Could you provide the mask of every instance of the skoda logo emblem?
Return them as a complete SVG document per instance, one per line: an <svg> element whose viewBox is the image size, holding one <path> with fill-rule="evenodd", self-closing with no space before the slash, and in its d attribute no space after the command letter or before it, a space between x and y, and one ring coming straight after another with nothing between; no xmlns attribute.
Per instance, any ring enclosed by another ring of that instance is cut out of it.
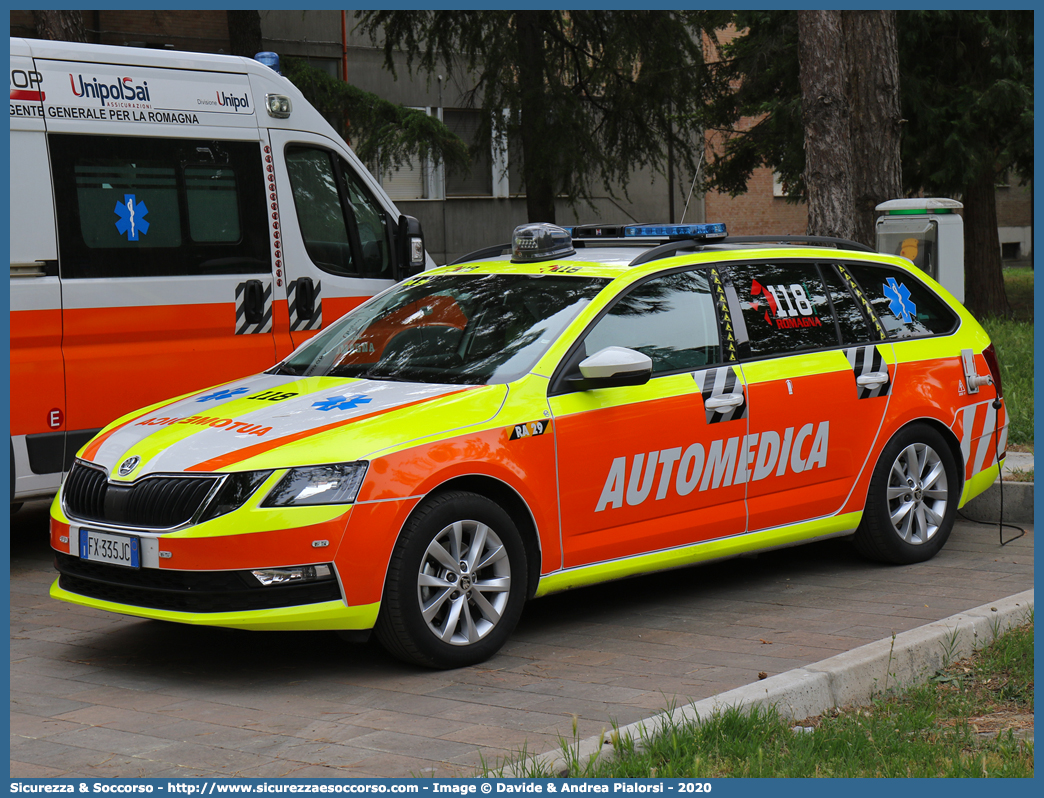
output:
<svg viewBox="0 0 1044 798"><path fill-rule="evenodd" d="M130 474L140 462L141 458L138 456L132 456L123 462L119 467L118 472L120 476L126 476Z"/></svg>

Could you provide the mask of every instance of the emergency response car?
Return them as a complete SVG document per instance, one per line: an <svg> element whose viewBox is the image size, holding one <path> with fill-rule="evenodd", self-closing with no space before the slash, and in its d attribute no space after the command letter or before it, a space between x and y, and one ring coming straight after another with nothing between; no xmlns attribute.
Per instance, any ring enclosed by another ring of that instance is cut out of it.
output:
<svg viewBox="0 0 1044 798"><path fill-rule="evenodd" d="M420 224L401 214L336 132L289 81L258 61L240 57L11 38L10 43L10 193L11 503L54 495L76 452L112 418L150 402L266 369L343 313L423 267L426 261Z"/></svg>
<svg viewBox="0 0 1044 798"><path fill-rule="evenodd" d="M515 230L513 242L408 279L357 308L267 372L141 409L114 422L82 449L52 509L51 540L60 574L50 593L57 599L139 617L249 629L370 631L396 656L429 666L454 667L484 660L506 642L527 599L583 585L839 536L851 536L864 555L896 564L927 560L944 546L958 508L995 481L1008 430L996 356L983 328L937 284L905 260L836 240L765 241L728 237L721 223L691 226L574 228L528 225Z"/></svg>

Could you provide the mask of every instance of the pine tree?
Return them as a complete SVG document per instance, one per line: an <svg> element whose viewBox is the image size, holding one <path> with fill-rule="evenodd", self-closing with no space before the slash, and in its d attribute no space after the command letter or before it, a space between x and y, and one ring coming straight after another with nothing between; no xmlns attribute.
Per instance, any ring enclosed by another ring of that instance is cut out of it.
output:
<svg viewBox="0 0 1044 798"><path fill-rule="evenodd" d="M525 11L360 11L361 25L375 43L383 41L387 67L394 70L394 54L405 50L407 67L435 75L447 70L463 75L474 88L469 99L484 111L482 137L505 135L520 145L529 221L555 221L555 199L564 196L573 204L591 195L596 182L611 193L615 183L624 186L634 168L650 166L663 169L668 149L692 175L702 152L702 138L690 114L681 119L672 109L692 109L704 102L707 74L704 64L702 33L728 20L724 12L588 10L570 11L529 10Z"/></svg>
<svg viewBox="0 0 1044 798"><path fill-rule="evenodd" d="M979 315L999 315L1009 312L1003 286L994 189L997 177L1009 171L1027 180L1032 176L1033 142L1033 14L1029 11L902 11L895 13L901 124L892 110L866 127L869 135L890 136L900 126L903 193L954 196L964 201L966 305ZM791 200L807 199L796 11L739 12L734 22L746 32L723 48L723 60L715 75L713 98L699 114L708 128L719 131L727 138L721 155L707 166L708 187L742 194L753 170L764 165L778 171ZM846 48L864 47L867 38L845 24ZM857 209L898 195L878 189L878 195L857 200ZM858 101L853 109L855 129L864 123L871 104L859 109ZM868 154L869 145L855 143L854 154ZM737 128L743 117L755 120L746 128ZM873 55L856 58L857 63L871 64ZM885 75L878 79L887 85L892 79ZM884 163L876 154L870 162ZM842 12L847 17L865 12Z"/></svg>

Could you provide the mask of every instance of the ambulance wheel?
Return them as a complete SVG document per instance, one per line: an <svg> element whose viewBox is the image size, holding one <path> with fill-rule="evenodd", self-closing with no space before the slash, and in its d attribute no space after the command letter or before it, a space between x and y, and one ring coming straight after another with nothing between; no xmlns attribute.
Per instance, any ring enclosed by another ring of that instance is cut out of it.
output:
<svg viewBox="0 0 1044 798"><path fill-rule="evenodd" d="M464 667L484 661L500 649L516 626L526 597L527 561L521 537L509 515L493 501L476 494L454 490L426 500L407 521L391 558L375 632L382 645L397 658L420 665L442 669Z"/></svg>
<svg viewBox="0 0 1044 798"><path fill-rule="evenodd" d="M959 482L955 459L946 441L939 432L927 425L917 423L904 428L885 446L872 475L862 521L855 535L856 548L866 557L883 562L906 564L929 560L943 547L951 531L957 509Z"/></svg>

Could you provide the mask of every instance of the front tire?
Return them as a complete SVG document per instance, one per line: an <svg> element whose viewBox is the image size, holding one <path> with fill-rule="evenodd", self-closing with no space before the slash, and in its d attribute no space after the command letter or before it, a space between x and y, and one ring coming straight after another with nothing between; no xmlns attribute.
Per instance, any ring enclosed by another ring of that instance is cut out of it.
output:
<svg viewBox="0 0 1044 798"><path fill-rule="evenodd" d="M408 519L390 560L380 613L374 631L388 652L407 662L435 668L458 668L484 661L501 648L517 624L526 596L527 564L525 548L516 526L503 508L481 495L455 490L427 499Z"/></svg>
<svg viewBox="0 0 1044 798"><path fill-rule="evenodd" d="M932 558L944 545L951 532L959 498L959 477L954 457L947 442L939 432L926 424L916 423L901 430L884 448L872 475L862 521L855 535L856 548L866 557L883 562L903 564L922 562Z"/></svg>

